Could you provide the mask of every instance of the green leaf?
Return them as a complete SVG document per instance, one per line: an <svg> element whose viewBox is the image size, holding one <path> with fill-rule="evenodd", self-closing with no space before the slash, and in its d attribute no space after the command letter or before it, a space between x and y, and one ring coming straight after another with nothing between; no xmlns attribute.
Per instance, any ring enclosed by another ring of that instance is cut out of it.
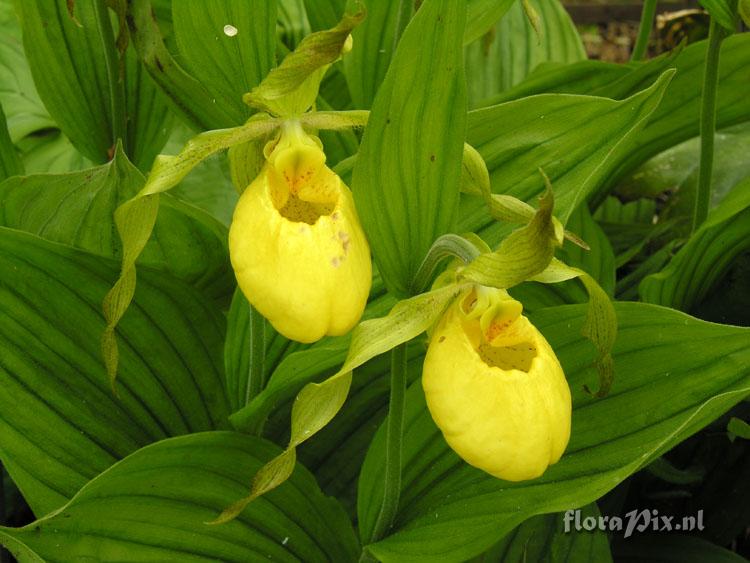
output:
<svg viewBox="0 0 750 563"><path fill-rule="evenodd" d="M639 290L642 300L688 311L702 300L722 277L737 256L750 248L750 178L736 186L719 206L712 210L707 220L660 272L648 276L640 283Z"/></svg>
<svg viewBox="0 0 750 563"><path fill-rule="evenodd" d="M133 0L128 2L127 20L130 35L139 57L154 80L171 103L174 110L185 122L197 129L212 129L237 125L235 117L228 107L214 102L214 97L205 86L179 65L167 48L156 20L153 16L150 0Z"/></svg>
<svg viewBox="0 0 750 563"><path fill-rule="evenodd" d="M713 563L744 563L748 561L741 555L696 536L661 534L657 536L647 535L630 538L626 541L616 542L613 547L614 554L618 562L657 563L703 563L709 561Z"/></svg>
<svg viewBox="0 0 750 563"><path fill-rule="evenodd" d="M467 10L466 27L464 37L464 44L468 44L473 42L481 37L486 33L490 32L497 21L501 19L513 6L515 0L468 0L467 5Z"/></svg>
<svg viewBox="0 0 750 563"><path fill-rule="evenodd" d="M406 293L425 255L436 238L452 230L456 221L465 121L465 88L462 67L463 4L444 0L426 0L405 31L383 84L378 91L362 142L352 178L352 187L356 203L380 272L387 287L397 295Z"/></svg>
<svg viewBox="0 0 750 563"><path fill-rule="evenodd" d="M127 117L127 136L125 140L125 151L129 156L132 162L142 171L146 171L150 168L157 153L163 148L169 137L173 119L166 100L163 95L138 59L133 49L128 49L125 58L125 93Z"/></svg>
<svg viewBox="0 0 750 563"><path fill-rule="evenodd" d="M593 374L588 358L591 345L577 333L584 310L580 305L544 309L530 317L556 351L569 381L573 397L573 430L566 454L539 479L515 484L495 479L465 464L449 449L427 410L420 385L413 385L407 394L403 454L403 476L400 508L393 535L368 548L382 561L458 561L477 555L525 519L536 514L562 511L588 504L750 395L750 350L747 346L750 329L707 323L668 309L639 303L618 303L619 334L614 354L617 376L614 392L602 399L595 399L581 389ZM360 479L359 525L365 529L375 521L382 484L384 433L382 426L368 454Z"/></svg>
<svg viewBox="0 0 750 563"><path fill-rule="evenodd" d="M58 175L44 174L10 179L0 184L0 198L5 203L0 209L0 225L29 232L51 241L73 246L107 258L121 259L121 246L115 232L113 214L118 205L132 197L143 185L145 180L119 149L111 163L83 171ZM193 207L166 196L161 203L160 215L155 227L155 236L146 246L139 263L168 273L199 288L215 299L226 299L234 289L234 276L229 263L225 228L206 214Z"/></svg>
<svg viewBox="0 0 750 563"><path fill-rule="evenodd" d="M586 563L592 561L599 563L612 562L612 557L606 532L596 529L592 532L585 530L579 531L574 528L565 528L564 512L532 517L516 528L485 553L469 563L488 563L494 561L533 561L541 563L569 562L574 563ZM600 512L596 504L589 504L580 509L580 519L589 517L600 518Z"/></svg>
<svg viewBox="0 0 750 563"><path fill-rule="evenodd" d="M533 7L541 16L540 37L529 23L521 2L514 2L505 16L482 39L468 46L465 51L465 62L470 106L482 105L481 101L518 84L539 64L551 61L569 63L585 60L586 56L581 39L572 21L559 0L532 0Z"/></svg>
<svg viewBox="0 0 750 563"><path fill-rule="evenodd" d="M237 125L244 123L250 115L250 109L242 101L242 96L258 85L275 64L277 0L256 3L250 8L244 0L211 0L200 2L172 2L172 11L175 36L183 64L188 72L202 83L212 97L212 102L220 106L231 116L232 124Z"/></svg>
<svg viewBox="0 0 750 563"><path fill-rule="evenodd" d="M738 5L738 11L746 26L750 26L750 0L739 0Z"/></svg>
<svg viewBox="0 0 750 563"><path fill-rule="evenodd" d="M257 469L278 449L257 438L229 432L207 432L163 441L138 451L90 482L62 509L23 528L0 528L0 540L17 556L28 554L22 561L57 560L62 553L67 560L204 561L255 561L259 560L324 562L331 561L355 561L359 551L356 537L349 521L338 503L322 494L313 477L302 466L296 469L289 483L252 507L233 523L219 527L206 526L205 522L229 500L242 492L244 473Z"/></svg>
<svg viewBox="0 0 750 563"><path fill-rule="evenodd" d="M286 450L256 473L249 496L239 500L225 510L215 522L219 523L231 520L241 513L248 504L283 483L289 476L296 454L296 447L311 437L329 423L342 407L351 386L352 371L374 357L390 350L401 343L409 341L430 328L443 312L450 301L456 297L463 286L451 285L398 302L386 317L363 321L354 329L345 362L336 373L321 383L308 383L297 395L292 409L291 436ZM237 428L238 415L234 414L232 422ZM253 406L252 402L247 411L252 412Z"/></svg>
<svg viewBox="0 0 750 563"><path fill-rule="evenodd" d="M0 102L3 106L6 116L11 139L16 142L32 132L56 126L38 96L27 60L22 47L20 28L11 7L12 20L3 25L3 31L0 35Z"/></svg>
<svg viewBox="0 0 750 563"><path fill-rule="evenodd" d="M121 375L118 398L111 393L97 343L104 326L100 310L101 299L117 273L115 262L4 227L0 229L0 308L4 320L0 328L0 446L2 462L38 516L59 507L88 481L116 461L144 445L174 435L225 427L229 406L224 389L221 356L225 323L222 315L204 296L169 276L144 269L132 309L121 324Z"/></svg>
<svg viewBox="0 0 750 563"><path fill-rule="evenodd" d="M575 208L608 182L611 173L627 156L645 124L661 102L674 71L666 71L652 86L623 101L576 95L538 95L470 112L467 139L485 159L490 175L493 192L509 194L527 202L544 189L544 182L537 170L542 167L555 187L555 214L564 225ZM492 221L481 198L463 197L459 230L478 232L492 247L498 243L503 233L503 226Z"/></svg>
<svg viewBox="0 0 750 563"><path fill-rule="evenodd" d="M320 83L329 65L340 58L351 32L364 19L364 12L351 15L346 14L334 28L310 34L301 41L295 50L287 55L279 66L275 68L264 78L262 82L243 97L244 102L251 106L273 114L288 117L295 117L307 111L314 103L318 95Z"/></svg>
<svg viewBox="0 0 750 563"><path fill-rule="evenodd" d="M108 10L103 0L75 3L75 22L69 13L64 0L26 0L14 3L22 23L24 48L39 94L55 121L78 150L94 163L105 163L111 158L118 138L124 138L126 125L124 91L119 78L119 65Z"/></svg>
<svg viewBox="0 0 750 563"><path fill-rule="evenodd" d="M353 43L352 50L343 57L344 72L354 107L360 109L368 109L372 107L376 95L385 77L399 41L413 13L413 6L411 2L404 1L384 2L377 0L358 0L364 5L367 12L366 18L352 33ZM348 5L353 7L357 4L352 0Z"/></svg>
<svg viewBox="0 0 750 563"><path fill-rule="evenodd" d="M20 160L16 149L12 142L8 132L5 115L3 111L2 104L0 104L0 182L9 177L19 175L23 173L23 165Z"/></svg>
<svg viewBox="0 0 750 563"><path fill-rule="evenodd" d="M699 2L708 12L710 16L724 28L730 32L734 32L737 27L736 19L737 7L737 0L699 0Z"/></svg>
<svg viewBox="0 0 750 563"><path fill-rule="evenodd" d="M304 0L305 8L310 25L313 32L331 28L339 22L345 11L346 5L346 0Z"/></svg>

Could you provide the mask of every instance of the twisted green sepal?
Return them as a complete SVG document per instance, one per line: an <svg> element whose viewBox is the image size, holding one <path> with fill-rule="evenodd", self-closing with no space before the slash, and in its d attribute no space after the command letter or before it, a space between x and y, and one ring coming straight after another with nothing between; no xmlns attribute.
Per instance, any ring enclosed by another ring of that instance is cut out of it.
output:
<svg viewBox="0 0 750 563"><path fill-rule="evenodd" d="M614 367L612 355L612 351L617 335L617 316L613 305L609 297L593 277L583 270L569 266L557 259L553 258L545 270L530 280L543 283L557 283L579 277L589 295L589 302L587 314L581 333L593 343L597 351L597 356L595 363L600 379L599 389L593 394L597 397L603 397L608 394L614 379ZM587 386L585 391L592 393Z"/></svg>
<svg viewBox="0 0 750 563"><path fill-rule="evenodd" d="M301 390L293 403L290 441L285 451L259 470L253 479L249 495L231 505L209 524L220 524L228 522L237 517L249 503L283 483L292 473L296 458L296 448L329 423L342 407L348 394L351 383L352 371L374 357L384 353L428 330L442 314L448 305L466 285L454 284L401 301L394 306L387 316L362 322L354 329L347 358L337 373L320 383L310 383Z"/></svg>
<svg viewBox="0 0 750 563"><path fill-rule="evenodd" d="M485 286L505 289L515 286L540 273L548 266L554 255L555 248L562 244L562 233L556 230L552 219L553 203L553 193L549 190L540 200L540 207L526 226L516 230L504 239L496 251L480 255L459 273L460 278Z"/></svg>
<svg viewBox="0 0 750 563"><path fill-rule="evenodd" d="M182 180L190 170L210 155L236 144L251 141L273 132L280 125L277 120L259 114L250 119L245 125L234 128L205 132L190 140L177 156L159 155L144 186L136 196L119 206L115 212L115 222L122 244L122 263L120 276L103 301L103 311L106 323L101 343L103 357L111 385L115 389L118 361L118 352L115 329L133 299L136 283L136 262L152 233L158 212L160 193L170 189Z"/></svg>
<svg viewBox="0 0 750 563"><path fill-rule="evenodd" d="M291 117L299 116L312 107L317 97L320 83L329 66L350 48L350 33L365 17L364 10L354 14L346 14L334 28L310 34L303 39L294 51L288 54L279 66L272 70L257 87L243 97L243 101L252 107L278 116Z"/></svg>

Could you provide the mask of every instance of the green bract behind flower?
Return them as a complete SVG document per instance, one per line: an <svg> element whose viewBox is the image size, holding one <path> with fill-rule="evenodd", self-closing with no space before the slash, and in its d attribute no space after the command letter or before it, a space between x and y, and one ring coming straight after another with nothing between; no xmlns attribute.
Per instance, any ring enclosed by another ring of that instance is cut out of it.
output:
<svg viewBox="0 0 750 563"><path fill-rule="evenodd" d="M301 342L313 342L327 335L341 335L352 329L360 319L366 303L371 283L371 263L369 247L358 218L350 190L325 164L325 156L318 139L305 133L298 121L284 123L280 137L265 148L267 162L258 176L243 193L236 207L229 235L230 256L239 286L251 304L266 317L282 335Z"/></svg>
<svg viewBox="0 0 750 563"><path fill-rule="evenodd" d="M553 351L541 333L521 313L523 307L503 290L477 286L461 295L447 311L432 334L424 365L423 385L429 410L448 443L466 462L499 478L514 481L536 478L560 458L568 443L571 423L571 396L563 371Z"/></svg>

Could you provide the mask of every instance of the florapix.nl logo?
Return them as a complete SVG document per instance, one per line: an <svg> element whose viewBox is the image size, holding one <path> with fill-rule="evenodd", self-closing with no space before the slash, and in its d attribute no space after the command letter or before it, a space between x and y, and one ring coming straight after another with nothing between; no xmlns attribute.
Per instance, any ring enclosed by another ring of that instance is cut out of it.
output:
<svg viewBox="0 0 750 563"><path fill-rule="evenodd" d="M679 517L661 514L655 509L644 509L642 510L633 510L627 513L623 517L602 515L598 516L582 516L581 510L569 510L565 512L563 520L564 532L568 533L574 530L578 532L599 530L609 532L623 532L623 537L628 538L635 532L667 532L678 531L683 532L696 530L700 531L704 530L703 510L698 510L695 515Z"/></svg>

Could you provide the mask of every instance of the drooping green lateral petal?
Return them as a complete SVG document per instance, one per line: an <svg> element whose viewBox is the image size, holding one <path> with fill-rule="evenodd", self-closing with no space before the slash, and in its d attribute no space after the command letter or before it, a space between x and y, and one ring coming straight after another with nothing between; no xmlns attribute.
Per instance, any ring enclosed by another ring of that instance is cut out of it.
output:
<svg viewBox="0 0 750 563"><path fill-rule="evenodd" d="M346 360L336 373L321 383L309 383L298 393L292 409L291 434L288 447L284 452L268 463L255 474L249 495L239 500L224 510L214 522L222 523L233 520L253 501L282 484L290 475L296 459L296 447L310 438L332 420L342 407L351 386L352 371L374 357L390 350L401 343L408 341L429 329L443 312L448 304L461 290L463 286L452 285L398 302L386 317L363 321L353 330Z"/></svg>
<svg viewBox="0 0 750 563"><path fill-rule="evenodd" d="M403 451L403 478L399 513L391 536L367 548L382 561L463 561L484 551L526 518L536 514L563 511L590 503L681 441L712 421L750 394L750 329L707 323L666 308L639 303L618 303L619 335L613 354L617 371L613 392L603 399L596 399L582 389L595 378L590 360L591 345L578 331L586 308L579 305L549 308L529 316L553 347L566 373L574 400L571 441L562 459L538 479L515 484L492 478L462 462L442 438L425 405L420 384L413 385L407 394ZM382 425L367 456L360 479L359 525L373 525L382 491L385 435Z"/></svg>
<svg viewBox="0 0 750 563"><path fill-rule="evenodd" d="M355 561L359 551L356 536L346 515L336 500L323 495L309 472L298 465L288 484L251 507L235 521L225 526L208 526L205 522L229 500L242 492L244 473L257 469L279 449L261 439L231 432L206 432L162 441L139 450L90 482L62 509L23 528L0 528L0 540L22 561L123 561L180 561L201 562L228 561L240 563L267 559L277 561L344 562Z"/></svg>
<svg viewBox="0 0 750 563"><path fill-rule="evenodd" d="M113 386L116 380L118 357L115 329L128 307L132 298L136 281L135 263L148 242L154 227L159 206L159 194L171 188L187 175L191 169L208 156L233 145L257 139L271 132L277 125L275 121L261 115L255 115L244 125L235 128L205 132L190 140L180 154L173 156L158 156L143 188L131 199L120 205L115 212L115 224L122 243L122 269L119 277L110 291L105 297L103 307L107 325L102 337L102 351L109 376Z"/></svg>
<svg viewBox="0 0 750 563"><path fill-rule="evenodd" d="M406 29L373 106L352 177L352 189L377 265L387 287L396 294L405 295L423 259L436 237L454 230L458 202L466 108L462 61L462 40L465 12L463 3L444 0L426 0Z"/></svg>
<svg viewBox="0 0 750 563"><path fill-rule="evenodd" d="M202 294L166 274L144 268L133 306L121 324L121 376L116 397L109 387L97 340L105 326L99 303L117 273L115 261L47 241L30 234L0 226L0 334L0 454L3 463L38 516L57 508L90 479L138 448L169 436L226 427L229 406L224 387L221 354L226 323L219 309Z"/></svg>

